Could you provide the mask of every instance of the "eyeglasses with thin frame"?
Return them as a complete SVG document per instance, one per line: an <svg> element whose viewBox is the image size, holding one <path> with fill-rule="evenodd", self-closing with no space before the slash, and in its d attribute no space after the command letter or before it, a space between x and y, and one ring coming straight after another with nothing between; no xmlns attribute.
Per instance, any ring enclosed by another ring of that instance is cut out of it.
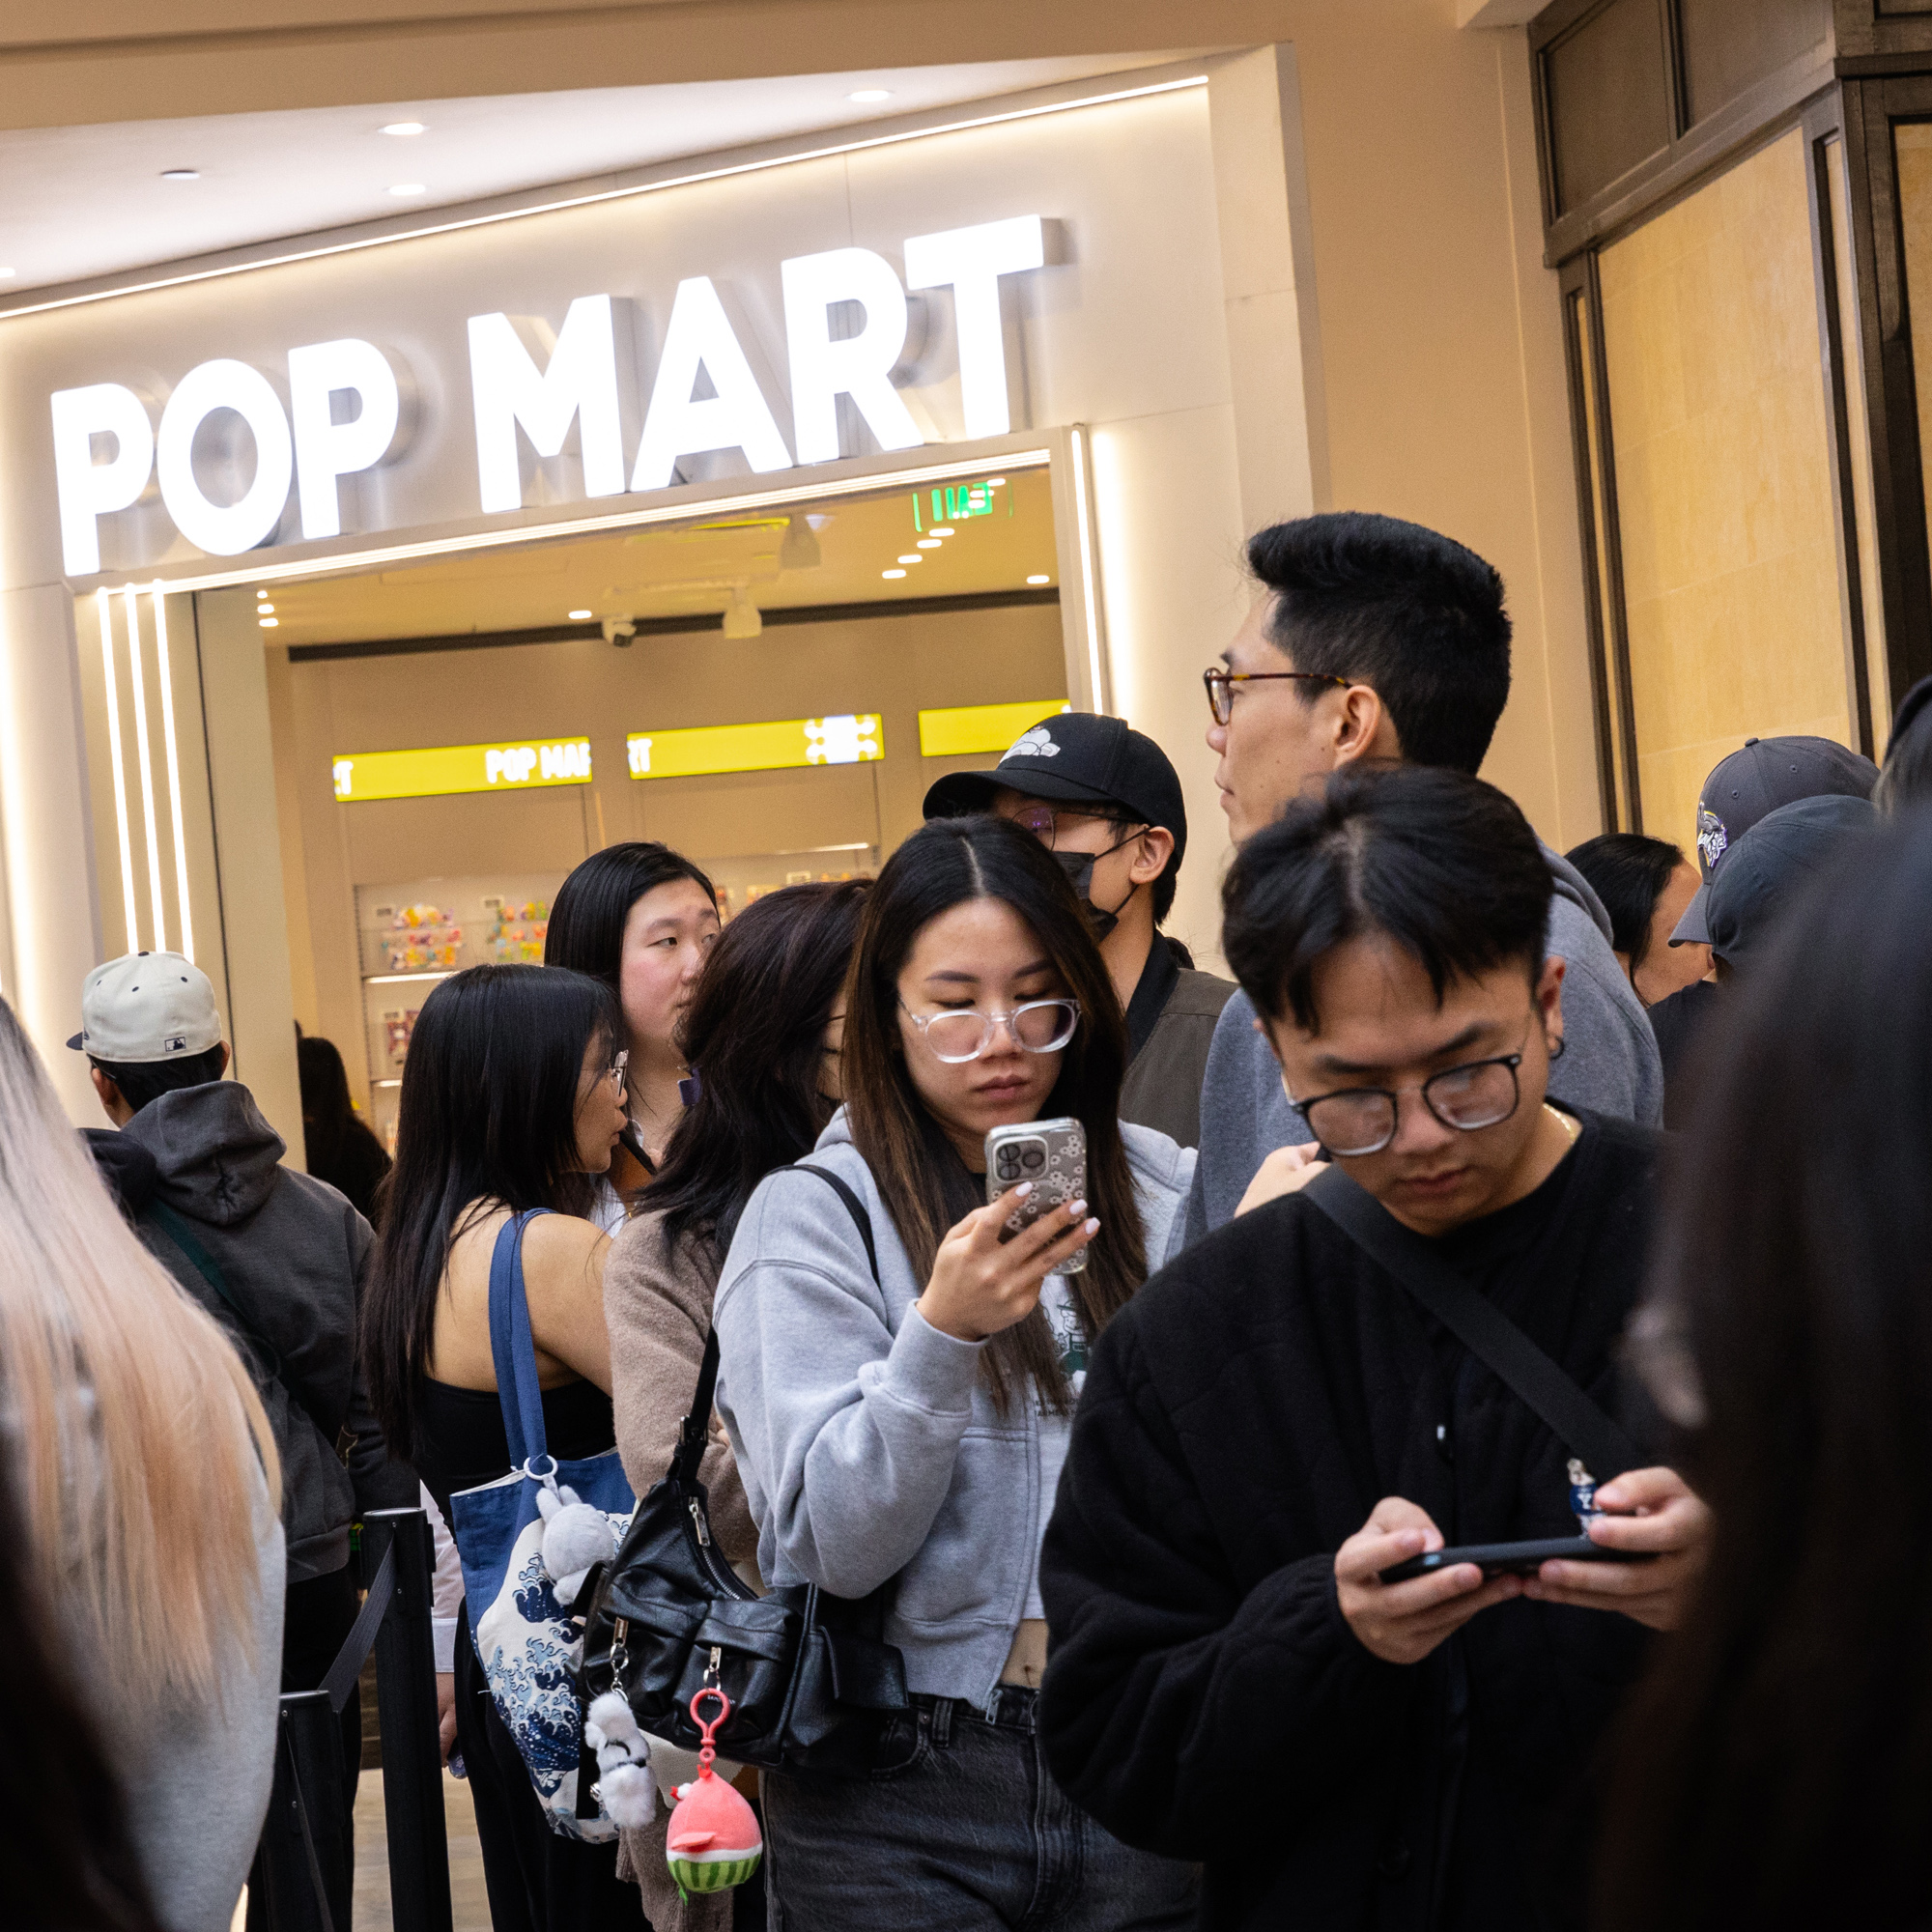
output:
<svg viewBox="0 0 1932 1932"><path fill-rule="evenodd" d="M1040 803L1030 805L1009 815L1012 822L1032 833L1049 850L1057 850L1057 834L1060 819L1103 823L1114 826L1128 837L1140 828L1140 822L1122 819L1106 812L1086 812ZM1109 850L1117 850L1128 840L1124 838Z"/></svg>
<svg viewBox="0 0 1932 1932"><path fill-rule="evenodd" d="M929 1050L944 1064L958 1065L980 1058L990 1045L996 1026L1005 1025L1016 1044L1025 1052L1037 1055L1059 1051L1066 1045L1077 1027L1080 1011L1079 1001L1069 998L1051 998L1022 1003L1009 1011L982 1012L975 1009L951 1009L934 1014L915 1013L901 1002L901 1008L923 1037Z"/></svg>
<svg viewBox="0 0 1932 1932"><path fill-rule="evenodd" d="M1351 680L1338 675L1292 671L1256 673L1233 671L1221 667L1210 667L1202 675L1214 723L1224 726L1231 722L1235 685L1251 682L1287 680L1311 682L1347 688Z"/></svg>
<svg viewBox="0 0 1932 1932"><path fill-rule="evenodd" d="M1520 1051L1468 1063L1440 1071L1419 1085L1394 1089L1354 1087L1296 1101L1318 1140L1331 1154L1348 1157L1378 1153L1393 1141L1399 1125L1399 1095L1404 1093L1419 1093L1432 1115L1444 1126L1468 1133L1501 1123L1515 1114L1520 1103L1519 1071L1524 1054Z"/></svg>
<svg viewBox="0 0 1932 1932"><path fill-rule="evenodd" d="M614 1082L621 1091L626 1086L629 1053L627 1049L618 1051L607 1070L605 1077Z"/></svg>

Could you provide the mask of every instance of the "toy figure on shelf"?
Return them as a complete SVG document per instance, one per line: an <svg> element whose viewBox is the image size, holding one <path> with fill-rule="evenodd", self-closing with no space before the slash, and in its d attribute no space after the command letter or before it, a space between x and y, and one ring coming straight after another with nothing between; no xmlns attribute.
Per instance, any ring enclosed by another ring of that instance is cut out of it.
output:
<svg viewBox="0 0 1932 1932"><path fill-rule="evenodd" d="M549 908L546 902L534 899L518 906L510 901L485 900L486 909L494 909L494 923L483 938L491 959L497 963L542 963L548 927Z"/></svg>
<svg viewBox="0 0 1932 1932"><path fill-rule="evenodd" d="M428 902L402 907L392 917L380 941L389 973L427 971L456 971L464 939L463 929L445 910Z"/></svg>
<svg viewBox="0 0 1932 1932"><path fill-rule="evenodd" d="M392 1011L384 1013L383 1020L386 1048L391 1065L399 1068L404 1063L419 1009L412 1009L405 1011Z"/></svg>

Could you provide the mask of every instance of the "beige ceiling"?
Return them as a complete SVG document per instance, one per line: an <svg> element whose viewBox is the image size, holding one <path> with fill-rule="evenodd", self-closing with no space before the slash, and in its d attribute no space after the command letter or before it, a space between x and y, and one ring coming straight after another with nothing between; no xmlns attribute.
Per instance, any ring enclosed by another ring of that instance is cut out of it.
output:
<svg viewBox="0 0 1932 1932"><path fill-rule="evenodd" d="M792 559L786 558L787 516L759 513L714 516L631 534L475 553L392 571L278 585L270 594L275 623L264 635L279 644L307 644L513 630L560 624L584 610L597 618L662 617L723 611L740 596L764 609L969 594L1025 588L1035 577L1057 582L1049 478L1042 469L1004 477L988 492L991 513L953 521L947 536L932 539L929 491L923 499L917 527L912 492L834 498L789 511ZM797 555L815 542L820 560L803 565ZM922 535L937 547L919 550Z"/></svg>

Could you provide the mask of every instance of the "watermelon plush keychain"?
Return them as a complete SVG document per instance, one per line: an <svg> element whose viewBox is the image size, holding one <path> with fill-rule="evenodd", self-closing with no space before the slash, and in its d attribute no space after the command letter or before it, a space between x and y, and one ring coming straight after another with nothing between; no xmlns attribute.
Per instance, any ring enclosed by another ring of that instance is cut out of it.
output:
<svg viewBox="0 0 1932 1932"><path fill-rule="evenodd" d="M714 1685L701 1688L691 1700L690 1713L702 1737L697 1778L672 1792L677 1801L668 1826L667 1860L669 1871L683 1895L722 1891L742 1885L754 1874L762 1855L762 1839L756 1816L745 1799L713 1770L715 1732L731 1712L730 1700ZM708 1699L717 1701L717 1715L706 1722L699 1708Z"/></svg>

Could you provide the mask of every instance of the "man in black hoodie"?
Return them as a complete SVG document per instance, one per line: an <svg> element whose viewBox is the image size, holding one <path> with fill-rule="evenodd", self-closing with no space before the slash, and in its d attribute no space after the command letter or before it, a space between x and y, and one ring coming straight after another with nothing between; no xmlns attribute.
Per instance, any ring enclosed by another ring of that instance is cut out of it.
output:
<svg viewBox="0 0 1932 1932"><path fill-rule="evenodd" d="M1650 1554L1644 1563L1552 1562L1524 1578L1463 1565L1386 1584L1380 1574L1426 1549L1576 1535L1566 1444L1321 1208L1356 1183L1377 1233L1422 1249L1509 1318L1602 1409L1617 1405L1616 1346L1641 1285L1660 1136L1629 1122L1547 1104L1548 1069L1562 1043L1564 959L1545 952L1551 877L1522 815L1496 790L1450 770L1338 776L1244 845L1225 888L1225 953L1258 1011L1286 1087L1342 1173L1247 1212L1183 1253L1118 1313L1096 1341L1040 1568L1053 1645L1038 1713L1047 1761L1066 1793L1123 1841L1207 1864L1203 1927L1543 1928L1581 1921L1593 1820L1580 1776L1655 1628L1670 1626L1702 1549L1706 1513L1670 1469L1632 1467L1599 1491L1595 1542Z"/></svg>
<svg viewBox="0 0 1932 1932"><path fill-rule="evenodd" d="M272 1426L281 1462L288 1575L283 1658L284 1690L316 1689L355 1620L358 1605L350 1553L350 1524L366 1509L415 1506L416 1477L389 1460L355 1359L359 1293L375 1240L368 1223L333 1187L279 1164L287 1149L242 1084L222 1078L229 1061L209 980L184 955L161 952L127 955L95 968L84 983L81 1031L68 1044L88 1054L96 1092L118 1131L90 1130L90 1150L144 1244L224 1328L249 1366ZM346 1791L352 1805L360 1753L359 1698L353 1690L342 1716Z"/></svg>

